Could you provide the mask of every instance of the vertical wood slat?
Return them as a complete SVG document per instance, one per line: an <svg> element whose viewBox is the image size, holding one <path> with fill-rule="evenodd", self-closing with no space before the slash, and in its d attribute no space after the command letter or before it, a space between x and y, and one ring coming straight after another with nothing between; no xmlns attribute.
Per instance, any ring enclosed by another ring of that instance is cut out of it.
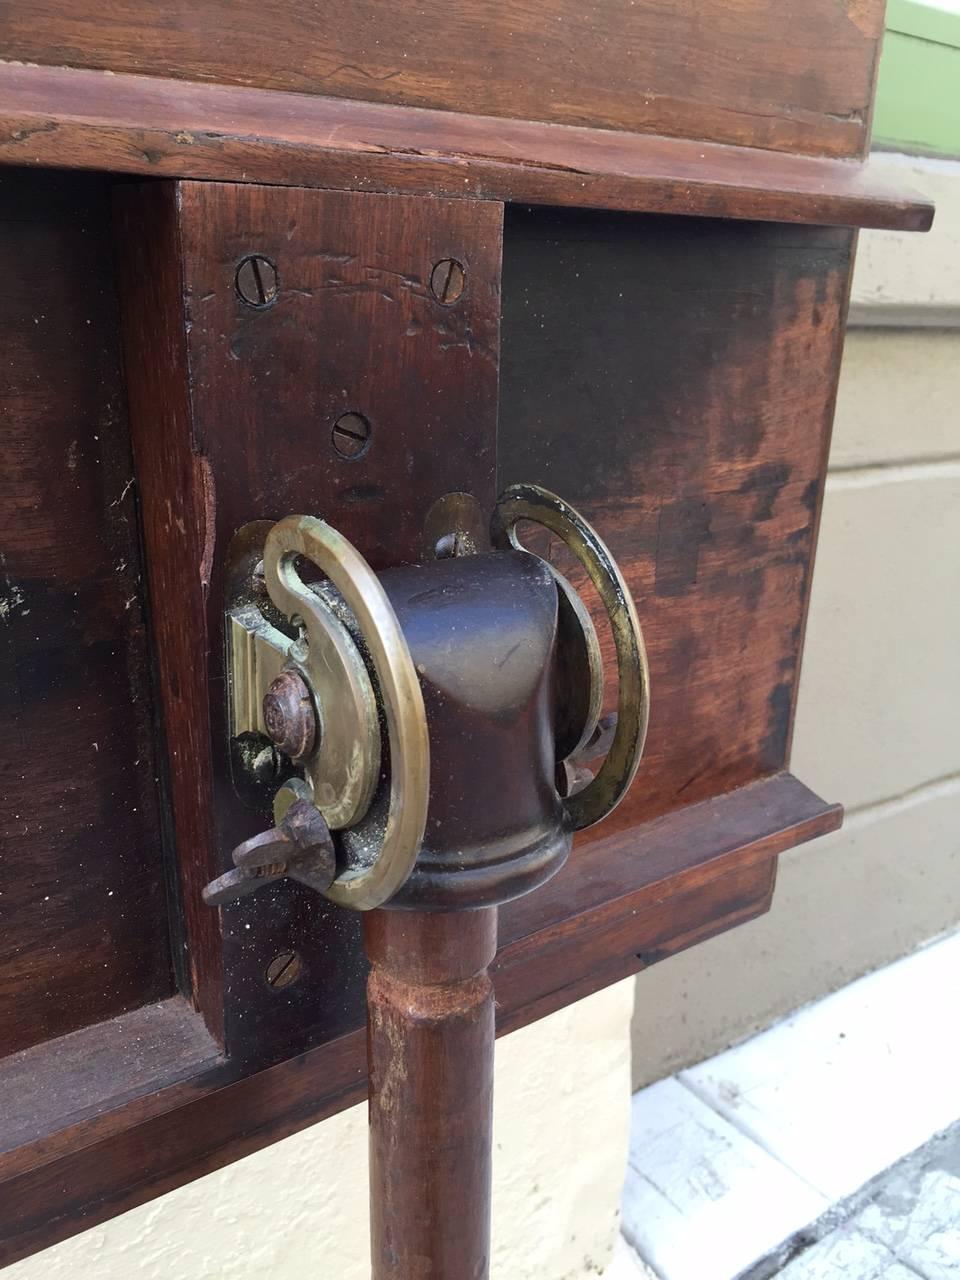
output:
<svg viewBox="0 0 960 1280"><path fill-rule="evenodd" d="M145 549L151 625L162 698L162 715L180 879L192 1000L215 1039L223 1041L223 983L220 923L217 914L204 907L199 892L217 869L213 839L209 700L204 659L210 642L206 613L212 521L212 481L193 429L183 308L177 191L171 183L123 190L118 206L119 253L118 262L126 384Z"/></svg>
<svg viewBox="0 0 960 1280"><path fill-rule="evenodd" d="M223 869L235 844L271 824L269 814L244 807L232 786L225 716L223 616L229 543L246 523L302 513L327 517L378 568L419 559L426 511L445 492L467 489L489 510L494 496L499 347L500 204L228 184L178 183L123 190L119 200L123 258L121 279L128 380L164 706L173 806L195 999L231 1054L248 1062L274 1060L353 1026L365 974L358 921L294 882L278 883L221 915L201 903L201 886ZM251 306L237 291L237 266L254 252L275 266L280 285L271 306ZM343 413L362 413L371 427L370 445L356 458L343 458L333 446L333 425ZM298 951L304 962L304 978L281 992L265 983L266 965L280 951ZM441 300L430 286L433 267L449 257L466 268L461 296Z"/></svg>

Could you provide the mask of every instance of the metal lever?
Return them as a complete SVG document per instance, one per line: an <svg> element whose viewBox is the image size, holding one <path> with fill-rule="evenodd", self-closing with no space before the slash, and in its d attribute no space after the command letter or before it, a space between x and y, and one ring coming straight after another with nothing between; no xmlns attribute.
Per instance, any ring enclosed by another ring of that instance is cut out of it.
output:
<svg viewBox="0 0 960 1280"><path fill-rule="evenodd" d="M277 826L244 842L233 851L234 867L207 885L203 892L204 901L210 906L221 906L235 901L268 883L289 876L320 892L327 891L336 874L336 855L329 829L321 814L307 799L295 800Z"/></svg>

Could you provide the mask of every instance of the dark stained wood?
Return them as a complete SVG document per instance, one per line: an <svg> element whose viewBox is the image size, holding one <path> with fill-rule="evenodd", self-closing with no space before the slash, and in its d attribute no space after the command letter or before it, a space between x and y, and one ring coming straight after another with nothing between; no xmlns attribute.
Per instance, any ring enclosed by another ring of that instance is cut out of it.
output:
<svg viewBox="0 0 960 1280"><path fill-rule="evenodd" d="M0 175L0 330L3 340L3 411L0 421L0 871L0 1054L9 1054L173 992L168 940L134 481L120 382L106 183L95 178L8 172Z"/></svg>
<svg viewBox="0 0 960 1280"><path fill-rule="evenodd" d="M451 912L374 911L364 918L364 943L372 966L367 989L367 1034L369 1083L372 1280L407 1280L422 1271L425 1258L437 1280L486 1280L489 1274L494 1033L494 993L488 970L497 948L497 907Z"/></svg>
<svg viewBox="0 0 960 1280"><path fill-rule="evenodd" d="M218 1049L199 1016L181 996L147 1005L107 1021L97 1023L7 1057L0 1062L0 1095L16 1105L10 1107L0 1137L3 1150L12 1150L47 1136L51 1132L119 1107L153 1090L167 1089L176 1082L200 1074L218 1062Z"/></svg>
<svg viewBox="0 0 960 1280"><path fill-rule="evenodd" d="M501 910L500 950L494 969L499 1032L510 1031L685 947L768 909L776 854L839 826L840 808L826 805L789 775L780 775L655 820L627 835L581 847L551 884ZM0 1160L0 1266L125 1210L363 1100L366 1085L364 1034L359 1027L309 1052L233 1083L200 1077L79 1122Z"/></svg>
<svg viewBox="0 0 960 1280"><path fill-rule="evenodd" d="M364 190L717 217L926 230L934 212L926 199L874 176L868 165L719 143L600 129L551 125L279 92L56 68L0 65L0 163L102 169L116 172Z"/></svg>
<svg viewBox="0 0 960 1280"><path fill-rule="evenodd" d="M158 187L147 200L136 190L129 191L117 224L120 232L118 258L127 395L138 482L165 741L173 823L191 997L217 1041L223 1043L223 975L219 917L202 904L201 888L219 872L212 841L212 790L208 772L197 764L209 755L211 730L203 662L206 646L204 610L209 588L209 540L213 537L211 477L191 420L187 350L182 328L180 267L175 247L179 230L173 190Z"/></svg>
<svg viewBox="0 0 960 1280"><path fill-rule="evenodd" d="M629 796L593 838L601 840L676 807L729 791L785 767L796 693L800 651L843 332L851 245L850 231L608 215L512 210L505 231L502 388L499 463L501 487L518 480L539 482L581 508L608 540L634 594L648 643L653 707L644 759ZM608 673L615 670L610 636L600 623Z"/></svg>
<svg viewBox="0 0 960 1280"><path fill-rule="evenodd" d="M133 423L149 553L184 900L199 989L217 1006L219 973L227 972L224 1019L227 1051L233 1060L272 1061L358 1025L365 977L358 916L327 903L294 881L283 881L222 913L223 955L219 955L218 913L201 903L200 887L226 866L233 846L273 824L269 815L241 804L230 776L223 688L223 606L227 551L234 533L246 523L301 512L330 517L376 568L419 559L424 516L441 494L466 488L489 510L493 500L497 401L501 206L340 192L187 183L154 185L122 191L123 313ZM276 263L280 292L274 305L258 311L240 299L234 282L238 263L255 250ZM332 428L344 412L361 412L371 424L371 444L362 457L345 460L332 447ZM448 256L464 264L464 294L453 307L437 302L428 286L433 265ZM307 977L280 992L263 980L269 962L281 950L299 953Z"/></svg>
<svg viewBox="0 0 960 1280"><path fill-rule="evenodd" d="M13 383L5 408L0 654L7 761L0 776L3 867L0 1034L0 1096L15 1100L0 1141L0 1266L356 1103L366 1092L361 921L287 882L221 916L201 905L200 887L227 864L231 848L272 821L233 790L226 738L222 627L231 540L242 525L299 510L327 516L382 570L419 558L424 514L442 493L468 488L488 510L499 482L541 481L581 507L609 541L637 597L650 651L654 708L646 759L632 791L611 822L583 835L555 880L499 911L496 1029L505 1032L768 909L780 851L837 827L841 816L786 772L856 227L928 228L930 204L875 178L866 156L883 0L806 0L787 15L767 0L461 0L281 3L46 0L0 11L0 164L20 166L0 187L0 325ZM405 1277L430 1253L452 1280L481 1279L488 1204L494 910L452 917L378 912L364 921L370 956L375 1275ZM479 832L511 801L512 779L467 758L456 731L439 740L435 787L473 784L474 803L437 811ZM138 175L117 200L123 337L135 462L122 406L105 174ZM276 263L280 293L271 308L253 309L237 295L236 267L252 251ZM346 410L366 415L371 449L351 462L333 452L332 424ZM430 269L443 257L467 267L464 298L447 308L430 294ZM304 977L282 991L264 981L277 952L298 952ZM503 280L503 385L499 400L502 202L508 202ZM149 588L144 591L132 503L139 500ZM38 167L100 171L64 179L34 174ZM150 674L163 712L159 745Z"/></svg>
<svg viewBox="0 0 960 1280"><path fill-rule="evenodd" d="M34 1108L36 1140L0 1161L0 1227L12 1256L90 1224L359 1099L363 1086L360 923L288 884L230 912L222 956L216 913L189 901L238 840L266 825L265 816L241 807L227 775L223 717L221 616L226 548L239 525L299 509L330 516L378 567L418 557L423 514L443 491L470 486L486 507L495 493L491 437L497 409L500 207L469 202L247 186L156 183L122 192L123 320L156 641L195 998L217 1036L224 964L228 1062L202 1060L191 1078L155 1090L133 1062L74 1104ZM511 209L507 221L500 480L540 479L583 506L624 564L646 626L655 683L649 753L631 795L610 823L583 838L558 879L504 911L496 969L501 1029L518 1025L766 909L778 851L836 826L840 815L780 771L786 758L849 268L849 231ZM246 307L233 286L237 262L254 250L277 262L281 294L265 312ZM346 408L366 413L374 428L372 449L356 463L337 458L329 444L333 419ZM429 298L431 265L446 255L465 261L468 283L459 311ZM308 978L280 994L262 980L271 957L286 948L302 952ZM35 1051L54 1066L67 1050L55 1041Z"/></svg>
<svg viewBox="0 0 960 1280"><path fill-rule="evenodd" d="M50 0L40 6L6 6L0 19L0 41L5 59L203 81L497 116L638 131L787 151L847 157L863 153L884 11L882 0L809 0L786 11L765 0L593 0L430 0L410 6L387 0L353 0L347 12L331 0L300 6L241 0L210 0L172 6L159 0L110 0L106 5Z"/></svg>
<svg viewBox="0 0 960 1280"><path fill-rule="evenodd" d="M520 1025L557 1007L574 998L566 989L632 954L643 968L759 913L757 903L770 900L776 854L840 827L841 806L827 805L789 774L781 774L609 836L583 834L565 868L541 890L501 908L500 953L493 969L499 998L517 1013L504 1015L508 1026ZM623 873L630 863L636 864L635 879Z"/></svg>

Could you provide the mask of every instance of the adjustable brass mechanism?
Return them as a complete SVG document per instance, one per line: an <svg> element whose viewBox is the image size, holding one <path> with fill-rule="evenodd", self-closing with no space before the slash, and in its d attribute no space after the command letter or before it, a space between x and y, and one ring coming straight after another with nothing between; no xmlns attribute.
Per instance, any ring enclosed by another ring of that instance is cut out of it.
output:
<svg viewBox="0 0 960 1280"><path fill-rule="evenodd" d="M289 516L271 527L263 545L262 573L268 599L236 606L227 615L231 738L254 734L270 739L288 760L290 775L274 796L275 829L234 850L234 868L207 887L205 900L217 906L284 874L300 879L338 904L365 911L388 903L432 909L500 902L536 885L563 864L574 831L600 821L620 801L634 777L643 747L649 708L648 672L641 630L628 589L610 553L590 525L566 503L534 485L508 488L497 504L490 529L494 552L477 551L475 537L429 536L442 560L375 573L353 546L325 521L307 516ZM599 643L589 613L569 582L551 566L523 549L516 534L518 521L538 522L562 539L583 565L609 616L618 662L618 709L609 749L595 777L570 786L589 747L601 740L602 668ZM305 561L326 576L321 582L306 582Z"/></svg>
<svg viewBox="0 0 960 1280"><path fill-rule="evenodd" d="M609 616L618 662L618 709L614 736L605 759L594 779L565 802L573 829L583 829L600 821L618 805L634 778L640 762L649 720L649 673L641 627L629 589L609 551L590 524L573 508L537 485L515 485L502 494L494 513L491 532L494 547L522 549L516 530L521 519L539 523L560 537L584 566ZM576 609L585 611L573 588L557 573L562 597ZM598 715L602 697L602 672L590 671ZM582 742L568 754L573 755L586 744ZM594 718L590 733L597 726Z"/></svg>

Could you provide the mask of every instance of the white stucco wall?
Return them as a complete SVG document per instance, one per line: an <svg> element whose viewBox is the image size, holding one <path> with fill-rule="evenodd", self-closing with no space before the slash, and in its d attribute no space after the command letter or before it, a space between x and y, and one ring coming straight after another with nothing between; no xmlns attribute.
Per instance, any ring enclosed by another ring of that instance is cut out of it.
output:
<svg viewBox="0 0 960 1280"><path fill-rule="evenodd" d="M585 1280L600 1273L613 1251L627 1148L630 1081L628 1032L634 985L629 979L498 1041L495 1091L494 1226L493 1280ZM366 1108L357 1107L3 1271L6 1280L369 1280L366 1160Z"/></svg>

